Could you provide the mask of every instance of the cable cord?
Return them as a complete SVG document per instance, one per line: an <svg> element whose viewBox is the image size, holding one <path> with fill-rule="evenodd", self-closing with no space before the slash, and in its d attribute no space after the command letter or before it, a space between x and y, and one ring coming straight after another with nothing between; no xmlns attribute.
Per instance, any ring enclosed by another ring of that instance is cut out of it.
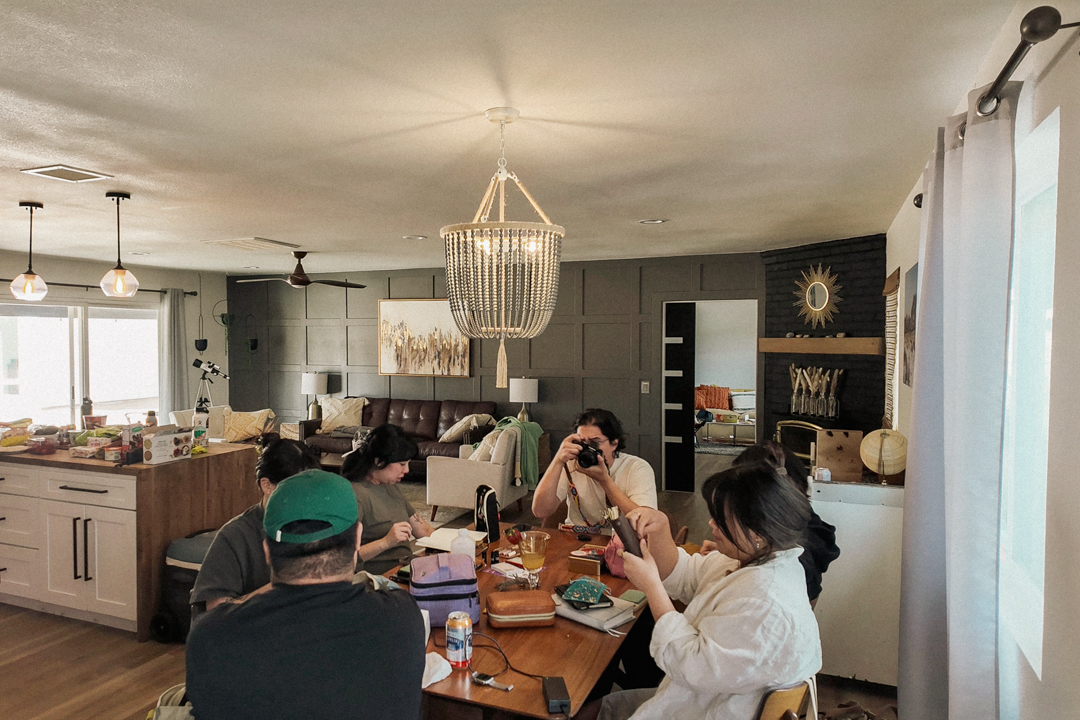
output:
<svg viewBox="0 0 1080 720"><path fill-rule="evenodd" d="M501 655L505 665L503 669L496 673L491 673L492 677L496 677L500 676L509 670L521 675L536 679L542 682L546 676L529 673L521 670L515 667L511 664L507 655L499 643L496 639L486 634L478 632L474 632L473 637L481 637L491 641L495 645L482 645L472 644L473 649L484 649L495 650ZM441 645L437 640L433 640L435 647L446 649L445 641Z"/></svg>

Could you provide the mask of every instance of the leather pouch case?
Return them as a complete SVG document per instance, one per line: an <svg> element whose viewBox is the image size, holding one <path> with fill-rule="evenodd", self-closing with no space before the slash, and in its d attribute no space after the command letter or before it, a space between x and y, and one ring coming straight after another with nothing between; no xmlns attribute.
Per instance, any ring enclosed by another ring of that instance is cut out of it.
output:
<svg viewBox="0 0 1080 720"><path fill-rule="evenodd" d="M531 627L550 626L554 624L555 612L555 604L548 591L533 590L496 593L488 595L486 600L487 604L488 626L496 628Z"/></svg>

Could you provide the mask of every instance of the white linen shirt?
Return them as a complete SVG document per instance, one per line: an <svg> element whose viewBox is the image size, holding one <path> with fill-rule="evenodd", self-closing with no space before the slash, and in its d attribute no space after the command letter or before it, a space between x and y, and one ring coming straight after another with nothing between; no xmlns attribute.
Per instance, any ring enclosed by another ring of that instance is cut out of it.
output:
<svg viewBox="0 0 1080 720"><path fill-rule="evenodd" d="M690 556L680 548L678 563L663 585L672 598L688 603L685 613L669 612L657 620L650 646L651 654L666 675L655 695L634 713L633 720L694 720L744 720L753 717L766 690L807 680L821 668L821 651L817 623L808 601L804 571L798 559L801 547L775 553L767 562L738 569L738 562L717 552Z"/></svg>
<svg viewBox="0 0 1080 720"><path fill-rule="evenodd" d="M658 506L654 472L648 462L641 458L622 452L617 456L608 471L617 487L625 493L629 499L638 505L654 509ZM560 477L560 481L556 491L558 499L567 501L568 513L567 522L576 525L596 525L604 519L603 512L609 505L605 493L599 484L580 471L573 471L571 475L577 490L581 508L580 512L573 498L569 498L569 483L564 472Z"/></svg>

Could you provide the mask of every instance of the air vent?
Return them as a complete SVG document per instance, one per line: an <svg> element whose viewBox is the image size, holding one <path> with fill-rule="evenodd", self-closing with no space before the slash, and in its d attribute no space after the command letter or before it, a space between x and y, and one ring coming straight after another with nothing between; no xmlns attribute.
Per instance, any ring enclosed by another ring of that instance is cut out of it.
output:
<svg viewBox="0 0 1080 720"><path fill-rule="evenodd" d="M112 178L112 176L92 171L86 170L64 165L54 165L50 166L22 170L24 173L75 183L92 181Z"/></svg>
<svg viewBox="0 0 1080 720"><path fill-rule="evenodd" d="M246 238L220 240L205 240L201 242L204 244L215 244L249 251L286 248L294 249L299 247L299 245L258 237Z"/></svg>

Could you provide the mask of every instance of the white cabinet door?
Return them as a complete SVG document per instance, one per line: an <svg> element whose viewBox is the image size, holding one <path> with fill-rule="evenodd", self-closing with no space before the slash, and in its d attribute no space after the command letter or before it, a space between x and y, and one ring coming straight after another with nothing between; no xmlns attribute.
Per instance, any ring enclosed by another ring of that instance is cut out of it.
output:
<svg viewBox="0 0 1080 720"><path fill-rule="evenodd" d="M6 545L0 544L0 593L35 599L39 599L39 565L41 553L36 549Z"/></svg>
<svg viewBox="0 0 1080 720"><path fill-rule="evenodd" d="M5 463L0 463L0 492L36 497L39 495L40 481L38 473L32 468L27 466Z"/></svg>
<svg viewBox="0 0 1080 720"><path fill-rule="evenodd" d="M86 571L90 577L87 586L86 610L131 620L136 620L136 515L134 511L99 507L85 506L83 524L86 531Z"/></svg>
<svg viewBox="0 0 1080 720"><path fill-rule="evenodd" d="M9 544L29 548L39 548L40 539L38 531L40 515L40 501L36 498L19 495L11 495L0 493L0 543Z"/></svg>
<svg viewBox="0 0 1080 720"><path fill-rule="evenodd" d="M85 604L85 587L83 561L81 550L83 506L46 500L41 500L42 559L45 563L40 599L53 604L82 609Z"/></svg>

